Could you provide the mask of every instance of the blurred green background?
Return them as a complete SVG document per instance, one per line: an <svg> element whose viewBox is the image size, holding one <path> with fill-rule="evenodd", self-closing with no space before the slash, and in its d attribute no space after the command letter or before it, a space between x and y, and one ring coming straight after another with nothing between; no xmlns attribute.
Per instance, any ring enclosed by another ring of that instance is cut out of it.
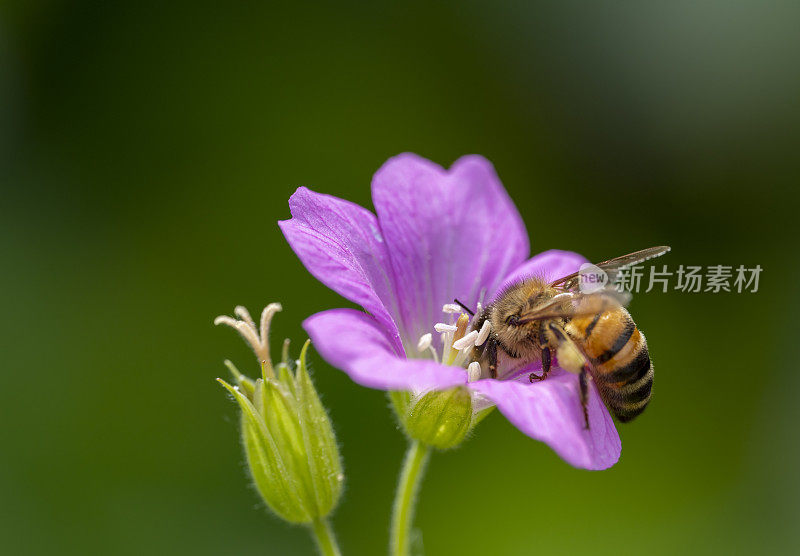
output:
<svg viewBox="0 0 800 556"><path fill-rule="evenodd" d="M303 530L286 526L266 513L247 481L238 439L236 408L213 378L225 376L224 357L255 373L254 358L234 332L212 327L212 319L242 303L255 312L272 300L284 303L272 339L305 339L299 323L310 313L347 304L307 274L282 238L275 221L288 217L287 198L300 184L370 206L370 175L391 155L411 150L446 166L464 153L480 153L491 159L528 225L533 252L555 247L576 250L597 261L653 244L671 244L667 264L763 266L758 294L649 294L636 297L631 310L648 336L658 373L652 405L640 419L620 429L624 449L620 463L605 473L573 469L494 414L462 448L432 458L417 517L427 554L790 554L800 550L799 372L796 335L800 117L800 6L795 2L554 2L340 3L92 2L49 1L0 4L0 228L3 384L0 390L0 552L7 554L309 554L314 547ZM334 519L345 554L385 554L391 498L405 445L380 392L363 389L313 355L314 377L334 420L346 465L347 491Z"/></svg>

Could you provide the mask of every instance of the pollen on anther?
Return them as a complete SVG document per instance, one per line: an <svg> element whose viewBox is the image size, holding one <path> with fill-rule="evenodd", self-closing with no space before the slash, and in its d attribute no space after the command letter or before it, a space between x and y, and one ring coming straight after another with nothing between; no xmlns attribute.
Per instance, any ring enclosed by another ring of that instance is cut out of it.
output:
<svg viewBox="0 0 800 556"><path fill-rule="evenodd" d="M445 313L452 314L456 314L462 312L462 308L457 304L444 304L442 310Z"/></svg>
<svg viewBox="0 0 800 556"><path fill-rule="evenodd" d="M457 350L462 350L466 349L475 345L475 342L478 336L478 331L471 331L463 337L453 343L453 348Z"/></svg>
<svg viewBox="0 0 800 556"><path fill-rule="evenodd" d="M489 335L491 328L491 322L487 319L483 324L478 334L478 336L475 342L475 346L481 346L487 339Z"/></svg>
<svg viewBox="0 0 800 556"><path fill-rule="evenodd" d="M443 323L436 323L434 326L434 330L440 333L453 332L457 330L457 326Z"/></svg>
<svg viewBox="0 0 800 556"><path fill-rule="evenodd" d="M419 340L417 345L417 349L420 353L426 350L431 346L432 342L432 333L427 333L422 335Z"/></svg>
<svg viewBox="0 0 800 556"><path fill-rule="evenodd" d="M473 361L467 366L468 380L469 382L473 382L480 379L482 375L482 370L480 365L477 361Z"/></svg>

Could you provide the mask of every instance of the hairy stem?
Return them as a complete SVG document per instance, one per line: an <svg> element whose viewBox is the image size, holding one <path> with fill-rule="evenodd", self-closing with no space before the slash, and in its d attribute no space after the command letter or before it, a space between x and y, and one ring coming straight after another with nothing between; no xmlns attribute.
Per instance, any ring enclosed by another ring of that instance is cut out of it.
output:
<svg viewBox="0 0 800 556"><path fill-rule="evenodd" d="M406 454L398 484L393 509L390 543L390 556L409 556L411 528L416 500L422 478L431 450L417 441L412 441Z"/></svg>
<svg viewBox="0 0 800 556"><path fill-rule="evenodd" d="M341 554L335 536L328 520L326 519L318 518L311 523L313 533L319 552L321 556L341 556Z"/></svg>

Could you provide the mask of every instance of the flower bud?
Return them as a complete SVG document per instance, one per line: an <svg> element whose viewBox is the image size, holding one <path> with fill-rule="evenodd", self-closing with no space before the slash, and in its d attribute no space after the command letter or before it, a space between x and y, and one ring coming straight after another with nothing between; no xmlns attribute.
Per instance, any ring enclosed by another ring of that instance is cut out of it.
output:
<svg viewBox="0 0 800 556"><path fill-rule="evenodd" d="M473 418L473 407L471 395L465 387L457 387L443 391L432 391L417 397L407 392L393 392L391 396L396 412L408 436L429 446L440 449L448 449L460 445L477 421Z"/></svg>
<svg viewBox="0 0 800 556"><path fill-rule="evenodd" d="M234 397L241 409L242 438L249 469L257 490L269 508L282 519L294 523L307 523L326 517L335 507L341 494L344 478L341 461L332 426L307 371L306 355L310 340L303 346L295 371L288 357L288 343L284 345L283 360L274 371L270 360L262 360L262 377L256 380L245 377L230 362L225 361L234 376L236 385L217 379Z"/></svg>

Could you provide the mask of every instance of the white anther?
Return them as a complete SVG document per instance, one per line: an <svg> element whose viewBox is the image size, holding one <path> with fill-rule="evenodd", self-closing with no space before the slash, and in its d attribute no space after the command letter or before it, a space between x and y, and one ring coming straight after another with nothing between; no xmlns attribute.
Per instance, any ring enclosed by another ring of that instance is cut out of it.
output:
<svg viewBox="0 0 800 556"><path fill-rule="evenodd" d="M436 323L434 326L434 330L440 333L453 332L457 330L457 326L443 323Z"/></svg>
<svg viewBox="0 0 800 556"><path fill-rule="evenodd" d="M482 370L479 362L474 361L469 364L467 368L468 378L468 382L473 382L480 379L482 375Z"/></svg>
<svg viewBox="0 0 800 556"><path fill-rule="evenodd" d="M426 350L431 346L432 342L432 333L427 333L422 335L419 340L417 345L417 349L420 353Z"/></svg>
<svg viewBox="0 0 800 556"><path fill-rule="evenodd" d="M489 335L491 328L491 322L487 319L483 324L478 334L475 344L477 346L481 346L487 339Z"/></svg>
<svg viewBox="0 0 800 556"><path fill-rule="evenodd" d="M478 336L478 331L471 331L463 337L453 343L453 348L457 350L464 350L469 348L475 345L475 341Z"/></svg>
<svg viewBox="0 0 800 556"><path fill-rule="evenodd" d="M460 305L456 304L445 304L441 310L445 313L453 314L458 313L464 312L463 311Z"/></svg>

